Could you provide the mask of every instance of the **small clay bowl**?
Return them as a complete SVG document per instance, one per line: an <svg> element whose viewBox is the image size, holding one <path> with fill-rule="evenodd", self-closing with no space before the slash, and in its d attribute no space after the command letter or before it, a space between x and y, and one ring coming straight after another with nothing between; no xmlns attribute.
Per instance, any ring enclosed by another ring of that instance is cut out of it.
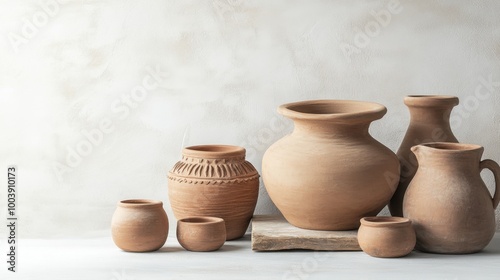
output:
<svg viewBox="0 0 500 280"><path fill-rule="evenodd" d="M375 217L365 217L360 220L361 224L358 233L358 241L361 248L364 252L373 257L388 258L402 257L407 255L414 249L416 242L416 234L409 219L400 217L394 217L379 216Z"/></svg>
<svg viewBox="0 0 500 280"><path fill-rule="evenodd" d="M224 243L226 239L226 229L224 220L222 218L212 217L188 217L177 221L177 238L181 246L187 250L201 252L214 251L219 249Z"/></svg>
<svg viewBox="0 0 500 280"><path fill-rule="evenodd" d="M119 202L112 218L111 230L113 240L117 247L125 251L134 252L145 252L158 250L165 244L168 234L169 225L168 218L161 201L141 199L133 199L131 200L124 200Z"/></svg>

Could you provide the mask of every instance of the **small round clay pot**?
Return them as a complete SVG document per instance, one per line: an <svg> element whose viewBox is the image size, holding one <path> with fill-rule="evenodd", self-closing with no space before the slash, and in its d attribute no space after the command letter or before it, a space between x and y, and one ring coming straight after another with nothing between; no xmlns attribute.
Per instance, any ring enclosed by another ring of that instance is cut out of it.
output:
<svg viewBox="0 0 500 280"><path fill-rule="evenodd" d="M161 201L140 199L120 201L113 215L111 228L113 241L120 248L125 251L134 252L145 252L158 250L165 244L168 234L169 225L168 218Z"/></svg>
<svg viewBox="0 0 500 280"><path fill-rule="evenodd" d="M362 250L369 255L374 257L387 258L402 257L407 255L414 249L416 242L416 234L409 219L400 217L392 217L379 216L375 217L367 217L360 219L361 225L358 232L358 241Z"/></svg>
<svg viewBox="0 0 500 280"><path fill-rule="evenodd" d="M224 220L222 218L212 217L190 217L178 220L177 227L177 238L181 246L187 250L200 252L213 251L218 250L224 243L226 239L226 229Z"/></svg>

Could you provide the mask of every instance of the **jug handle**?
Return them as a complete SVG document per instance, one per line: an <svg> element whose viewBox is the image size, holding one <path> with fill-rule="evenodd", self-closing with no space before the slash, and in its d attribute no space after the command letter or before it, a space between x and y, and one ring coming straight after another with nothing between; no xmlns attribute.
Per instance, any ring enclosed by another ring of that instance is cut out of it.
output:
<svg viewBox="0 0 500 280"><path fill-rule="evenodd" d="M500 166L495 161L488 159L487 159L480 162L480 169L482 170L486 168L487 169L491 170L494 175L495 183L496 185L495 190L492 201L493 203L493 208L496 209L500 201Z"/></svg>

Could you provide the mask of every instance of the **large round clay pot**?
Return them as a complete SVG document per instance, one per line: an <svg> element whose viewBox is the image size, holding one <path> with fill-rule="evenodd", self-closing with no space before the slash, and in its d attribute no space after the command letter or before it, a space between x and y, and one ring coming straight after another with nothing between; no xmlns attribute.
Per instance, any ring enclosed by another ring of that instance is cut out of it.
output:
<svg viewBox="0 0 500 280"><path fill-rule="evenodd" d="M369 135L369 126L372 121L382 118L386 111L385 107L376 103L353 101L329 100L315 100L286 104L279 107L278 112L294 121L295 126L293 132L273 144L266 152L263 159L262 173L265 186L270 197L289 223L300 228L319 230L349 230L358 228L362 217L375 215L388 203L396 188L398 182L393 178L399 178L399 163L395 154Z"/></svg>
<svg viewBox="0 0 500 280"><path fill-rule="evenodd" d="M412 147L419 163L418 169L406 192L403 207L403 212L406 217L412 220L416 231L417 239L416 249L426 252L457 254L473 253L482 250L491 240L495 232L495 212L500 200L500 166L492 160L481 160L484 149L478 145L439 142L422 144ZM481 169L491 169L494 174L496 182L496 187L493 199L480 176Z"/></svg>
<svg viewBox="0 0 500 280"><path fill-rule="evenodd" d="M177 219L181 219L194 216L209 216L223 218L226 226L227 240L237 239L244 235L254 212L258 196L259 186L259 174L250 162L245 160L245 149L241 147L225 145L204 145L184 148L182 160L176 163L168 175L169 189L169 198L174 213Z"/></svg>
<svg viewBox="0 0 500 280"><path fill-rule="evenodd" d="M394 195L389 204L389 209L392 216L403 216L402 210L404 195L409 184L416 172L418 167L418 163L414 155L410 150L412 146L429 142L458 142L451 129L450 124L450 117L453 107L459 104L459 97L442 95L411 95L404 98L404 103L408 106L410 114L410 122L403 140L396 154L400 160L401 172L398 187Z"/></svg>
<svg viewBox="0 0 500 280"><path fill-rule="evenodd" d="M125 251L136 252L145 252L158 250L163 246L167 239L169 227L168 218L161 201L140 199L120 201L113 215L111 227L113 242L120 248Z"/></svg>

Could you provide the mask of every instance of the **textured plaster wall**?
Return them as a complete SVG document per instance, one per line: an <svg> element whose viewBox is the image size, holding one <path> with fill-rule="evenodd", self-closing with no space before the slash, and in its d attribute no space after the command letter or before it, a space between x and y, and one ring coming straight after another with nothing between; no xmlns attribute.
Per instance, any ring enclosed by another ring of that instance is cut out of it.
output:
<svg viewBox="0 0 500 280"><path fill-rule="evenodd" d="M262 156L268 146L291 130L291 122L275 113L277 105L293 101L324 98L376 101L387 106L388 114L371 126L371 133L395 152L401 141L410 118L402 100L406 94L448 94L460 96L462 103L453 113L453 129L460 141L485 145L485 157L500 161L500 22L498 1L268 1L219 0L211 1L124 0L64 1L14 1L0 0L0 142L1 182L6 182L5 166L16 163L19 168L19 198L20 234L26 237L46 237L107 235L116 202L126 198L151 198L163 200L172 224L175 220L168 203L166 173L180 157L181 147L195 144L220 143L242 145L248 149L248 159L260 170ZM262 184L256 213L275 213L275 209ZM0 193L0 218L6 215L6 184L2 183ZM484 177L492 190L492 176L484 171ZM93 144L85 144L86 134L93 135Z"/></svg>

